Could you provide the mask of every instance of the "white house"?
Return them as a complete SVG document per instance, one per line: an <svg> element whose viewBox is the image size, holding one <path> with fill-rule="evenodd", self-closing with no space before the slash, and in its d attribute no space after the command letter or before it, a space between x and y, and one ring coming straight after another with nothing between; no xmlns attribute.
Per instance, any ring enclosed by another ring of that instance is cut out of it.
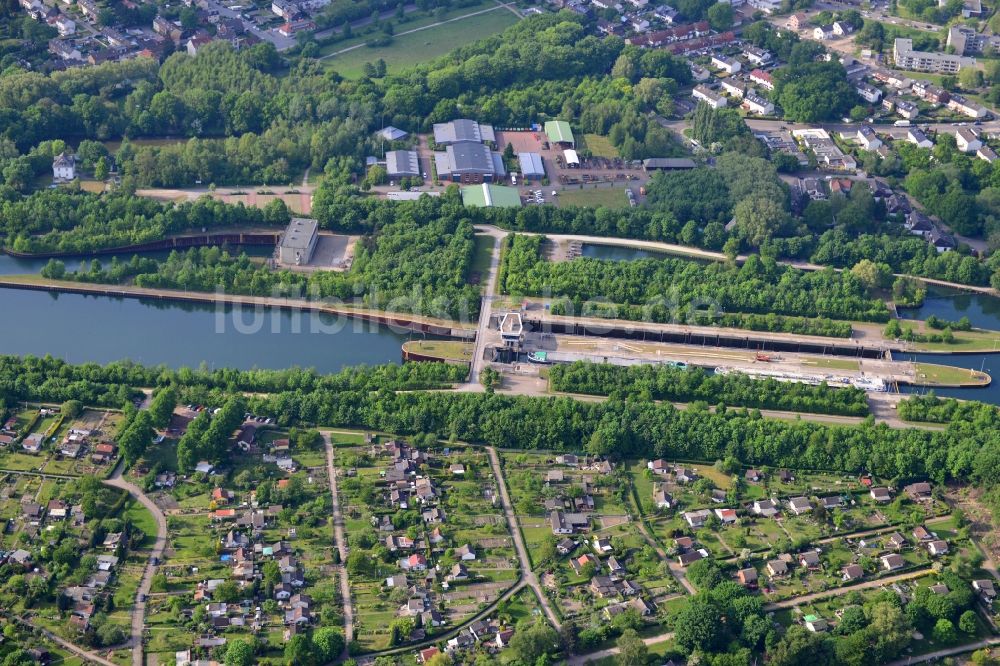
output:
<svg viewBox="0 0 1000 666"><path fill-rule="evenodd" d="M692 94L695 99L707 103L712 109L719 109L727 106L727 101L725 97L703 85L699 85L694 87Z"/></svg>
<svg viewBox="0 0 1000 666"><path fill-rule="evenodd" d="M921 148L931 148L935 144L918 128L910 128L907 133L907 141L916 145Z"/></svg>
<svg viewBox="0 0 1000 666"><path fill-rule="evenodd" d="M64 152L58 155L54 158L52 167L53 171L53 179L57 182L67 182L76 179L75 162L75 156Z"/></svg>
<svg viewBox="0 0 1000 666"><path fill-rule="evenodd" d="M738 60L722 55L713 55L711 61L713 66L730 74L735 74L740 72L742 68L741 64Z"/></svg>
<svg viewBox="0 0 1000 666"><path fill-rule="evenodd" d="M751 93L745 96L741 106L752 113L759 115L770 115L774 113L774 105L767 99Z"/></svg>
<svg viewBox="0 0 1000 666"><path fill-rule="evenodd" d="M813 31L813 38L820 41L833 39L836 36L832 25L825 25L821 26L817 26Z"/></svg>
<svg viewBox="0 0 1000 666"><path fill-rule="evenodd" d="M862 82L857 85L856 90L859 95L868 102L872 104L878 103L880 100L883 92L878 88L872 85Z"/></svg>
<svg viewBox="0 0 1000 666"><path fill-rule="evenodd" d="M871 126L863 125L857 131L856 137L859 144L867 150L874 150L880 147L883 142L879 138Z"/></svg>
<svg viewBox="0 0 1000 666"><path fill-rule="evenodd" d="M978 134L973 130L969 128L959 128L955 135L957 147L963 152L968 153L977 152L983 145Z"/></svg>

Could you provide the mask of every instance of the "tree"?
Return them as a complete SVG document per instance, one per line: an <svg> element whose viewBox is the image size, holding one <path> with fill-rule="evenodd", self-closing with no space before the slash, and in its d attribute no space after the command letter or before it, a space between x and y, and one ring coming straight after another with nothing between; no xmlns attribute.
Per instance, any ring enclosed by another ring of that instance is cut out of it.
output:
<svg viewBox="0 0 1000 666"><path fill-rule="evenodd" d="M177 404L177 390L173 387L167 387L162 389L155 395L150 404L149 409L153 425L159 428L164 428L169 424L173 411Z"/></svg>
<svg viewBox="0 0 1000 666"><path fill-rule="evenodd" d="M519 625L510 643L510 650L522 663L533 664L541 657L557 649L559 645L559 637L553 629L546 623L539 621L527 626Z"/></svg>
<svg viewBox="0 0 1000 666"><path fill-rule="evenodd" d="M63 403L61 407L61 412L66 419L75 419L82 413L83 405L79 400L69 400Z"/></svg>
<svg viewBox="0 0 1000 666"><path fill-rule="evenodd" d="M718 2L707 9L707 19L712 28L717 31L722 32L730 29L733 25L734 13L731 5L723 2Z"/></svg>
<svg viewBox="0 0 1000 666"><path fill-rule="evenodd" d="M943 643L952 643L958 640L958 635L954 625L950 620L941 618L935 623L932 634L935 641Z"/></svg>
<svg viewBox="0 0 1000 666"><path fill-rule="evenodd" d="M320 662L325 663L335 661L343 651L345 644L344 636L341 630L335 627L322 627L315 630L313 634L313 642L316 647Z"/></svg>
<svg viewBox="0 0 1000 666"><path fill-rule="evenodd" d="M692 598L689 603L678 612L675 618L675 641L683 648L689 651L698 650L711 651L720 647L725 639L725 624L718 622L723 610L703 593Z"/></svg>
<svg viewBox="0 0 1000 666"><path fill-rule="evenodd" d="M789 628L785 634L769 653L768 665L773 666L827 666L835 663L835 657L829 643L824 635L811 632L802 626L796 625Z"/></svg>
<svg viewBox="0 0 1000 666"><path fill-rule="evenodd" d="M251 666L254 662L254 656L255 652L253 647L247 640L237 638L229 641L226 649L224 662L226 666Z"/></svg>
<svg viewBox="0 0 1000 666"><path fill-rule="evenodd" d="M959 629L965 633L970 634L976 633L978 629L978 621L975 611L971 610L967 610L962 613L959 619Z"/></svg>
<svg viewBox="0 0 1000 666"><path fill-rule="evenodd" d="M783 209L781 203L773 199L760 197L754 197L737 202L733 214L737 227L752 246L759 247L766 242L782 228L787 219L787 215Z"/></svg>
<svg viewBox="0 0 1000 666"><path fill-rule="evenodd" d="M645 664L648 656L648 649L644 642L635 629L630 629L625 630L617 640L616 645L619 651L616 657L616 663L620 666L633 666Z"/></svg>
<svg viewBox="0 0 1000 666"><path fill-rule="evenodd" d="M309 637L303 634L297 634L290 639L286 645L284 651L284 658L286 666L314 666L318 663L316 649Z"/></svg>
<svg viewBox="0 0 1000 666"><path fill-rule="evenodd" d="M109 173L109 169L106 157L102 156L97 161L94 168L94 176L97 181L103 181L107 180Z"/></svg>
<svg viewBox="0 0 1000 666"><path fill-rule="evenodd" d="M870 291L879 288L887 286L888 281L892 279L891 269L886 264L878 264L868 259L863 259L851 268L851 273L863 283L866 289Z"/></svg>

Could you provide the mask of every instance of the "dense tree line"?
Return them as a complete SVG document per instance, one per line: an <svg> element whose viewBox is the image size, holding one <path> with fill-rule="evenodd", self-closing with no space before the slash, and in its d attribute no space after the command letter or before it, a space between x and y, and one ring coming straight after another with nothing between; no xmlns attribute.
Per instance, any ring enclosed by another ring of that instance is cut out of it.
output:
<svg viewBox="0 0 1000 666"><path fill-rule="evenodd" d="M997 428L1000 424L1000 409L993 405L977 402L938 397L933 394L912 396L900 402L897 407L900 417L908 421L944 423L965 422L986 428Z"/></svg>
<svg viewBox="0 0 1000 666"><path fill-rule="evenodd" d="M563 392L614 396L621 399L631 398L685 402L702 401L712 404L724 404L728 406L861 416L869 413L864 391L855 388L835 389L827 387L785 383L772 379L754 379L744 374L713 375L699 368L675 368L663 365L618 366L607 364L578 362L568 365L554 365L549 372L550 388Z"/></svg>
<svg viewBox="0 0 1000 666"><path fill-rule="evenodd" d="M421 207L411 207L408 215L399 215L397 220L381 227L377 233L358 242L352 267L346 272L320 271L307 273L273 269L243 254L234 256L218 247L205 247L184 252L173 251L163 262L134 256L129 262L121 262L114 258L107 269L96 259L79 271L66 274L61 262L51 261L43 270L43 276L98 283L121 283L128 280L141 287L201 291L222 290L227 293L264 296L275 295L314 299L336 298L342 301L359 302L369 307L470 321L477 316L480 303L479 288L467 283L475 248L472 225L461 219L461 207L451 209L452 216L434 218L421 216Z"/></svg>
<svg viewBox="0 0 1000 666"><path fill-rule="evenodd" d="M237 427L244 421L245 405L242 396L235 396L227 399L215 414L210 414L208 410L203 410L189 423L185 433L177 443L177 457L179 470L192 473L199 461L205 460L212 463L218 463L225 455L229 447L229 441Z"/></svg>
<svg viewBox="0 0 1000 666"><path fill-rule="evenodd" d="M650 259L624 262L582 258L566 262L548 262L540 258L541 237L516 235L504 256L500 287L506 293L537 296L545 295L577 302L607 300L611 303L646 306L635 312L659 321L672 320L684 321L697 310L821 317L845 320L887 321L888 311L883 301L868 296L862 282L849 271L802 271L753 254L740 266L727 262L701 262L677 258Z"/></svg>

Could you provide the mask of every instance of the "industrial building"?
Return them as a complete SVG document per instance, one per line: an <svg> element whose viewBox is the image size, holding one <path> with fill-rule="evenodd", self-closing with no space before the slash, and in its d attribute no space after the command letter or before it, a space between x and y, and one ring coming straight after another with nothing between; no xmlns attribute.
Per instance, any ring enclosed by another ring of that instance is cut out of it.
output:
<svg viewBox="0 0 1000 666"><path fill-rule="evenodd" d="M459 142L447 146L445 151L435 153L435 165L438 179L464 183L476 183L491 182L503 178L506 174L502 156L481 143Z"/></svg>
<svg viewBox="0 0 1000 666"><path fill-rule="evenodd" d="M395 150L386 153L386 172L390 178L417 177L421 175L418 152L410 150Z"/></svg>
<svg viewBox="0 0 1000 666"><path fill-rule="evenodd" d="M550 143L564 147L575 148L575 140L572 131L568 122L556 120L557 121L547 121L544 126L544 131Z"/></svg>
<svg viewBox="0 0 1000 666"><path fill-rule="evenodd" d="M445 146L465 142L479 143L496 141L494 129L491 125L485 125L469 119L458 119L445 123L437 123L433 125L434 142L439 146Z"/></svg>
<svg viewBox="0 0 1000 666"><path fill-rule="evenodd" d="M521 201L520 196L516 188L484 183L480 185L465 187L461 189L461 194L464 205L475 207L521 207Z"/></svg>
<svg viewBox="0 0 1000 666"><path fill-rule="evenodd" d="M318 223L315 219L297 218L292 218L281 239L279 246L279 263L290 265L307 265L311 259L318 240Z"/></svg>
<svg viewBox="0 0 1000 666"><path fill-rule="evenodd" d="M525 179L534 178L544 178L546 175L541 155L537 153L525 152L518 155L522 175Z"/></svg>

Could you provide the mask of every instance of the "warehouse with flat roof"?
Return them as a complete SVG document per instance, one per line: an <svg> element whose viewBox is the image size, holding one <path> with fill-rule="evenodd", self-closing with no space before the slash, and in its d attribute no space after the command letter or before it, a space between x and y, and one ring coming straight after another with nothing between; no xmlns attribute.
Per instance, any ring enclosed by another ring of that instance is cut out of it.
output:
<svg viewBox="0 0 1000 666"><path fill-rule="evenodd" d="M389 178L417 177L421 175L418 154L416 151L408 150L395 150L386 153L386 170Z"/></svg>
<svg viewBox="0 0 1000 666"><path fill-rule="evenodd" d="M537 153L529 152L518 153L518 156L521 172L524 178L544 178L546 174L541 155Z"/></svg>
<svg viewBox="0 0 1000 666"><path fill-rule="evenodd" d="M290 265L307 265L311 259L318 240L318 220L303 218L292 218L281 239L279 246L279 263Z"/></svg>
<svg viewBox="0 0 1000 666"><path fill-rule="evenodd" d="M545 133L550 143L557 144L566 147L575 147L575 140L571 129L569 123L565 121L556 120L554 121L547 121L544 126Z"/></svg>
<svg viewBox="0 0 1000 666"><path fill-rule="evenodd" d="M691 158L648 158L643 160L643 168L645 171L658 170L684 170L696 168L696 164Z"/></svg>
<svg viewBox="0 0 1000 666"><path fill-rule="evenodd" d="M465 187L461 189L463 204L467 206L478 207L521 207L521 201L519 193L516 188L484 183L480 185Z"/></svg>

